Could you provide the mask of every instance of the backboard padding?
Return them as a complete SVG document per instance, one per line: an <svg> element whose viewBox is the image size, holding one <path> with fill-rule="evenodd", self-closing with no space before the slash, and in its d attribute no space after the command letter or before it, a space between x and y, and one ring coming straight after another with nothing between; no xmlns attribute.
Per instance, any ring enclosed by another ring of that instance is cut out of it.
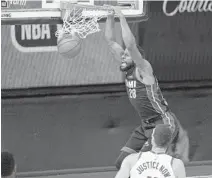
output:
<svg viewBox="0 0 212 178"><path fill-rule="evenodd" d="M9 0L7 1L11 3L9 7L4 7L2 3L2 13L1 11L2 22L0 22L4 25L27 24L42 24L46 23L51 24L61 24L62 22L61 15L60 4L59 0L41 0L37 1L25 0L19 0L19 5L18 3L14 4L17 0ZM124 11L128 12L129 11L124 9L128 7L124 7L125 4L130 4L131 1L121 0L123 1L117 0L118 1L86 0L81 0L77 3L86 5L84 4L96 5L101 6L105 4L112 5L120 5L123 7L123 11ZM140 4L139 8L141 9L135 9L135 13L129 15L128 13L127 20L130 21L139 21L145 17L146 13L146 5L145 0L143 4L142 2L142 8ZM132 1L138 3L143 1L138 0L136 1Z"/></svg>

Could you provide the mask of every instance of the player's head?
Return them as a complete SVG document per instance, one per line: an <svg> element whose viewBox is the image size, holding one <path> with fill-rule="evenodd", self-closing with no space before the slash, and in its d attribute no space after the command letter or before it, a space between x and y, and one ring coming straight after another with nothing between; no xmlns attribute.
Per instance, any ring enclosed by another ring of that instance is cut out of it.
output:
<svg viewBox="0 0 212 178"><path fill-rule="evenodd" d="M172 138L172 131L169 125L165 124L160 124L158 125L157 125L153 131L152 136L152 145L156 147L163 148L167 148L171 142Z"/></svg>
<svg viewBox="0 0 212 178"><path fill-rule="evenodd" d="M16 177L16 167L14 157L11 153L7 152L2 152L1 155L1 177L5 177L12 178Z"/></svg>
<svg viewBox="0 0 212 178"><path fill-rule="evenodd" d="M135 63L133 61L130 53L128 49L125 49L125 50L122 55L121 63L120 70L123 72L127 71L131 68L134 67Z"/></svg>
<svg viewBox="0 0 212 178"><path fill-rule="evenodd" d="M122 72L125 72L134 67L135 67L135 63L134 63L129 50L126 48L122 55L122 60L121 64L120 69ZM144 51L141 47L137 45L137 49L138 49L142 57L145 59L145 55Z"/></svg>

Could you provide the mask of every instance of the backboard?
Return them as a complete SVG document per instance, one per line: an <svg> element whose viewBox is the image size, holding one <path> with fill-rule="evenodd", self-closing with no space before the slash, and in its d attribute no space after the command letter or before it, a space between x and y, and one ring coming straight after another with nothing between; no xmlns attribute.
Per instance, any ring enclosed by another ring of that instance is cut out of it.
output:
<svg viewBox="0 0 212 178"><path fill-rule="evenodd" d="M2 25L28 24L62 24L61 12L60 7L60 0L1 0L1 21ZM78 0L77 4L81 5L98 6L103 6L104 4L111 5L120 6L122 10L128 21L139 21L143 20L146 16L147 12L146 6L146 2L142 0L111 0L107 1L105 0ZM66 1L72 1L70 0L63 0Z"/></svg>

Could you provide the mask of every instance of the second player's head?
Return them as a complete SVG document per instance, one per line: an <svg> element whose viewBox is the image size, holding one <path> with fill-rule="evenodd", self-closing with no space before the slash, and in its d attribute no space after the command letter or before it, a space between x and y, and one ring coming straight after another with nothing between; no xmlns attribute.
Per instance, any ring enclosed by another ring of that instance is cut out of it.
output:
<svg viewBox="0 0 212 178"><path fill-rule="evenodd" d="M4 178L15 178L16 176L16 167L14 158L12 154L8 152L2 152L1 155L1 177Z"/></svg>
<svg viewBox="0 0 212 178"><path fill-rule="evenodd" d="M172 140L172 131L169 125L165 124L161 124L157 125L153 131L152 136L152 144L153 146L166 149L168 147Z"/></svg>

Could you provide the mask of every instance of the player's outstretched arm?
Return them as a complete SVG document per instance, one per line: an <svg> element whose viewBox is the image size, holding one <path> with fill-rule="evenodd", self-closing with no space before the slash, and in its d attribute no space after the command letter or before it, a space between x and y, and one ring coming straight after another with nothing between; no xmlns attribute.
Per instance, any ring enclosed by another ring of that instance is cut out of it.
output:
<svg viewBox="0 0 212 178"><path fill-rule="evenodd" d="M115 26L114 13L110 14L107 16L105 31L105 37L108 42L115 41L113 42L117 41L115 39Z"/></svg>
<svg viewBox="0 0 212 178"><path fill-rule="evenodd" d="M105 34L105 38L109 46L111 52L114 58L118 60L119 61L121 61L121 57L124 51L122 47L115 41L115 28L114 13L109 15L108 16L106 21Z"/></svg>
<svg viewBox="0 0 212 178"><path fill-rule="evenodd" d="M115 13L119 16L121 28L122 30L122 37L125 45L137 66L139 68L142 70L145 70L147 68L150 73L152 73L152 68L149 62L145 60L141 53L140 52L137 47L136 42L134 35L133 35L125 17L121 11L122 10L118 7L114 6L113 8L114 8Z"/></svg>

